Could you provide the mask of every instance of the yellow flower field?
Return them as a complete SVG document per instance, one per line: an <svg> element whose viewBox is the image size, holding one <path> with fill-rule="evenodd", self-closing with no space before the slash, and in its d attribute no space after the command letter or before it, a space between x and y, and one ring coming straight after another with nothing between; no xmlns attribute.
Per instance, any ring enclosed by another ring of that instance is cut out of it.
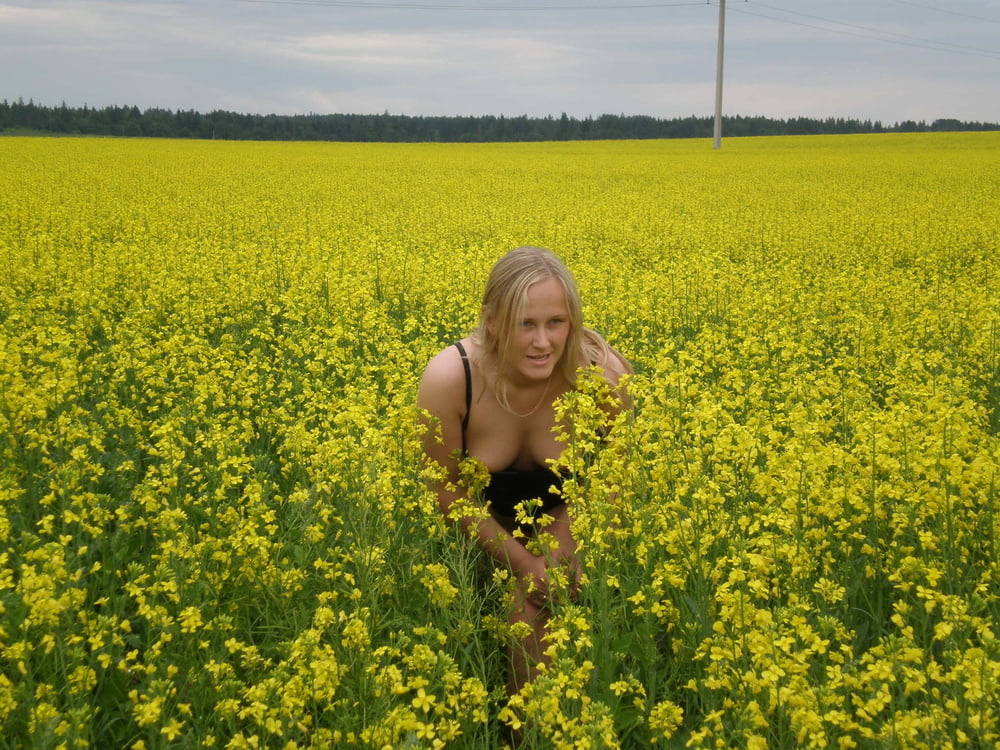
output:
<svg viewBox="0 0 1000 750"><path fill-rule="evenodd" d="M706 141L435 145L249 143L98 139L0 138L0 746L14 748L501 748L517 728L529 748L994 748L1000 744L1000 474L1000 133L730 139L716 152ZM503 683L504 581L466 540L440 518L422 472L413 393L426 360L473 325L485 276L497 256L524 243L560 253L579 278L588 321L633 361L635 408L596 455L586 436L596 410L589 386L565 399L573 423L563 459L577 471L566 487L586 573L579 600L556 607L545 674L509 701Z"/></svg>

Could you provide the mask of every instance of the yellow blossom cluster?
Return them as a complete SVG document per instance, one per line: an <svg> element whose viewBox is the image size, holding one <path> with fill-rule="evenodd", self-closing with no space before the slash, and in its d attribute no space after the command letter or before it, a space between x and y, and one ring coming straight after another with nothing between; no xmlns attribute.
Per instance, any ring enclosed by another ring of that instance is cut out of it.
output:
<svg viewBox="0 0 1000 750"><path fill-rule="evenodd" d="M0 738L11 748L501 748L514 743L538 748L991 748L1000 744L1000 474L1000 133L732 139L718 152L702 141L446 145L253 143L112 139L0 138ZM505 690L505 649L518 642L505 618L510 580L442 518L428 485L413 394L427 359L474 326L485 275L501 253L525 243L551 248L567 261L583 291L586 320L636 365L626 385L633 404L605 435L602 379L585 375L560 405L567 498L579 547L580 594L555 600L541 676L511 697Z"/></svg>

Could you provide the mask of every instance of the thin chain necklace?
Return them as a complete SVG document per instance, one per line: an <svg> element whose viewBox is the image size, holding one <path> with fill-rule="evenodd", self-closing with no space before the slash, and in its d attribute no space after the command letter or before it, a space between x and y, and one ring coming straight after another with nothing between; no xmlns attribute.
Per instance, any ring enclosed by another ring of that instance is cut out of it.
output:
<svg viewBox="0 0 1000 750"><path fill-rule="evenodd" d="M552 374L545 380L545 387L538 401L528 412L522 413L515 410L510 406L508 398L501 398L494 385L493 390L498 402L503 409L509 413L520 418L526 418L534 414L540 407L546 398L552 378Z"/></svg>

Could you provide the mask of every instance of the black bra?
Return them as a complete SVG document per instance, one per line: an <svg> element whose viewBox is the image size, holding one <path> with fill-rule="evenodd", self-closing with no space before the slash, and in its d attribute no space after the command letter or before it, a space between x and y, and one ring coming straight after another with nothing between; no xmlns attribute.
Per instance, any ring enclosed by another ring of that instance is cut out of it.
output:
<svg viewBox="0 0 1000 750"><path fill-rule="evenodd" d="M542 502L541 507L530 511L529 515L533 516L540 512L546 512L564 504L564 499L558 494L552 491L553 486L561 488L563 477L545 466L530 470L518 470L509 468L498 472L490 472L490 481L483 491L483 497L490 505L493 510L500 515L511 517L516 516L516 506L526 500L539 498ZM471 369L467 353L461 342L456 342L455 346L459 350L465 372L466 389L465 393L466 411L462 421L462 454L466 457L466 435L472 403L472 384Z"/></svg>

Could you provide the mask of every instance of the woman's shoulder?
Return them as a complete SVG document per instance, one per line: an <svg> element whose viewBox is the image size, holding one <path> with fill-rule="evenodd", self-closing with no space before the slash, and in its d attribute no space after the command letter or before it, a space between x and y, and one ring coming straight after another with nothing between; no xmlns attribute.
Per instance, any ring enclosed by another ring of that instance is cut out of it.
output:
<svg viewBox="0 0 1000 750"><path fill-rule="evenodd" d="M597 365L603 378L616 397L618 402L609 412L616 413L622 408L631 409L632 401L628 392L627 377L635 373L631 364L618 350L611 346L602 338L596 335L600 343L598 354L592 362Z"/></svg>
<svg viewBox="0 0 1000 750"><path fill-rule="evenodd" d="M621 378L634 372L632 366L626 358L612 346L597 332L587 329L585 340L586 354L589 360L587 364L598 366L611 387L617 386Z"/></svg>
<svg viewBox="0 0 1000 750"><path fill-rule="evenodd" d="M625 376L632 373L633 369L631 365L620 352L613 348L609 347L607 356L602 368L609 383L613 386L617 385L620 379Z"/></svg>
<svg viewBox="0 0 1000 750"><path fill-rule="evenodd" d="M438 352L426 365L418 389L418 404L432 411L444 404L454 403L464 392L466 375L462 355L457 346L453 344ZM461 341L468 352L469 346L467 338Z"/></svg>

